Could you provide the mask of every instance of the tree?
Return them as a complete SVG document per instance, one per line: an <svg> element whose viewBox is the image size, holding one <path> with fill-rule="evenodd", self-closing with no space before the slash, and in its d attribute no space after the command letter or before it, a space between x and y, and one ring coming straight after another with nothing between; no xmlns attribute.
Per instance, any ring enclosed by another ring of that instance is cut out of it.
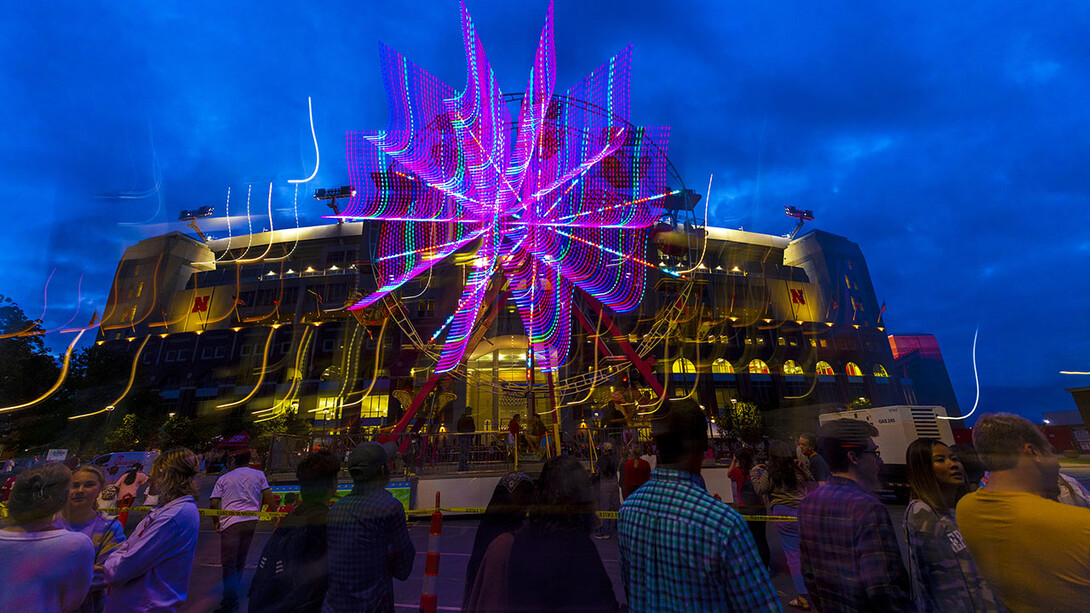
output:
<svg viewBox="0 0 1090 613"><path fill-rule="evenodd" d="M734 428L744 442L755 444L760 440L762 432L762 423L761 412L756 404L744 401L732 402L730 414Z"/></svg>
<svg viewBox="0 0 1090 613"><path fill-rule="evenodd" d="M114 430L107 435L104 442L107 449L113 451L120 451L124 450L137 449L141 442L139 433L142 428L136 415L132 414L127 414L122 419L122 423Z"/></svg>
<svg viewBox="0 0 1090 613"><path fill-rule="evenodd" d="M258 451L263 453L269 449L273 437L277 435L285 435L310 437L312 429L310 423L304 418L298 415L297 411L288 410L274 419L268 421L255 424L256 435L253 444Z"/></svg>
<svg viewBox="0 0 1090 613"><path fill-rule="evenodd" d="M872 408L872 401L867 398L861 397L850 402L850 410L863 410Z"/></svg>
<svg viewBox="0 0 1090 613"><path fill-rule="evenodd" d="M41 321L29 321L21 308L9 298L0 295L0 335L14 335L0 340L0 385L0 406L9 406L35 399L51 387L59 374L60 367L57 358L50 354L44 343Z"/></svg>
<svg viewBox="0 0 1090 613"><path fill-rule="evenodd" d="M192 449L198 445L197 430L192 420L180 415L176 414L167 419L162 428L160 448L165 450L177 447L186 447Z"/></svg>
<svg viewBox="0 0 1090 613"><path fill-rule="evenodd" d="M9 337L0 339L0 407L19 405L38 398L53 386L60 372L59 360L49 352L44 343L41 321L30 321L20 307L9 298L0 295L0 335ZM55 440L64 427L65 417L59 409L59 403L63 397L63 390L42 403L18 412L0 415L0 435L5 444L20 450L44 445Z"/></svg>

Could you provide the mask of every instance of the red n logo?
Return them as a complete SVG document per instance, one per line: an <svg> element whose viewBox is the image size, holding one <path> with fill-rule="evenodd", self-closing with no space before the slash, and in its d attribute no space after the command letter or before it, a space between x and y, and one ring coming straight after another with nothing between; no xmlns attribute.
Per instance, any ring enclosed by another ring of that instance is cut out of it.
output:
<svg viewBox="0 0 1090 613"><path fill-rule="evenodd" d="M806 304L804 293L802 289L790 289L791 299L792 303L794 303L802 305Z"/></svg>
<svg viewBox="0 0 1090 613"><path fill-rule="evenodd" d="M195 296L193 307L191 312L194 313L204 312L208 311L208 308L210 300L210 296Z"/></svg>

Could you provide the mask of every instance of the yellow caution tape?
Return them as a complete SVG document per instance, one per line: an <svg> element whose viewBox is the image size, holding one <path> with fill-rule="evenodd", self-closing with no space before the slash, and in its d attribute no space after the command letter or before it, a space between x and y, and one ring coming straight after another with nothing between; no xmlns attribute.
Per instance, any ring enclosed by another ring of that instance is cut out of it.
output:
<svg viewBox="0 0 1090 613"><path fill-rule="evenodd" d="M270 521L287 516L288 512L256 511L237 511L217 509L198 509L200 516L233 517L256 517L261 521ZM784 522L797 521L796 517L784 516L742 515L748 521ZM477 507L452 508L448 507L440 507L439 511L444 513L476 515L485 513L486 509ZM122 508L100 508L99 511L116 514L122 511L141 512L151 511L153 507L145 506ZM406 516L431 516L436 509L415 509L406 511ZM618 519L618 513L609 511L599 511L595 514L602 519ZM6 516L6 509L0 504L0 517Z"/></svg>

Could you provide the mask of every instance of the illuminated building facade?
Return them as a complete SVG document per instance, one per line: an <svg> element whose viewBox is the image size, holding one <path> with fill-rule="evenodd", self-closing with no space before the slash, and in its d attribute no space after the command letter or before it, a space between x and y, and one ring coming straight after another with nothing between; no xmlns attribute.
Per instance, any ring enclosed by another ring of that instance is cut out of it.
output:
<svg viewBox="0 0 1090 613"><path fill-rule="evenodd" d="M144 240L127 249L119 265L98 339L141 361L140 376L160 392L163 412L200 413L244 409L259 417L297 409L323 428L354 428L390 423L434 372L435 336L453 312L477 257L472 249L461 250L378 305L352 312L345 308L376 287L371 248L378 230L373 222L332 224L202 242L177 232ZM631 386L655 398L651 376L672 396L693 393L711 413L726 410L732 399L752 401L765 410L826 410L865 397L876 405L909 403L916 397L911 380L898 374L864 257L855 242L818 230L795 239L710 227L701 267L684 278L652 270L637 308L620 315L577 296L573 303L571 344L566 361L555 373L556 404L565 424L608 401L612 388ZM433 409L448 422L468 405L474 408L479 428L505 423L512 414L549 410L548 381L540 369L527 369L527 336L522 318L505 298L506 280L499 276L486 294L480 318L459 368L432 392L428 405L451 401ZM680 263L678 244L697 252L703 245L690 234L672 229L655 233L643 247L646 259L665 272Z"/></svg>

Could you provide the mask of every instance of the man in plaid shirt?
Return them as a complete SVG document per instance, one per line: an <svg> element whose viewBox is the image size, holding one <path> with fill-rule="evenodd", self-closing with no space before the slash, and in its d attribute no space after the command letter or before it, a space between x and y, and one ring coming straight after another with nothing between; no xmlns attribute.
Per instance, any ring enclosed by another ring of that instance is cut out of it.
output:
<svg viewBox="0 0 1090 613"><path fill-rule="evenodd" d="M879 434L874 426L866 422L850 419L839 419L824 424L818 434L819 451L829 465L831 475L826 483L803 498L799 511L800 556L804 580L813 604L822 613L853 612L895 612L916 610L910 595L909 580L892 522L884 505L871 493L879 484L880 455L872 437Z"/></svg>
<svg viewBox="0 0 1090 613"><path fill-rule="evenodd" d="M707 420L694 401L675 402L665 415L652 421L652 427L659 453L659 463L651 473L650 480L626 499L619 512L619 539L622 573L629 609L632 613L708 611L744 612L781 611L781 606L755 547L755 542L741 515L708 493L700 473L707 442Z"/></svg>
<svg viewBox="0 0 1090 613"><path fill-rule="evenodd" d="M323 613L394 611L392 577L404 581L411 573L415 551L407 530L404 507L384 488L389 479L388 462L392 461L397 448L391 443L366 442L358 446L348 457L347 467L354 481L354 489L330 508L327 519L329 578L327 594L322 609Z"/></svg>

